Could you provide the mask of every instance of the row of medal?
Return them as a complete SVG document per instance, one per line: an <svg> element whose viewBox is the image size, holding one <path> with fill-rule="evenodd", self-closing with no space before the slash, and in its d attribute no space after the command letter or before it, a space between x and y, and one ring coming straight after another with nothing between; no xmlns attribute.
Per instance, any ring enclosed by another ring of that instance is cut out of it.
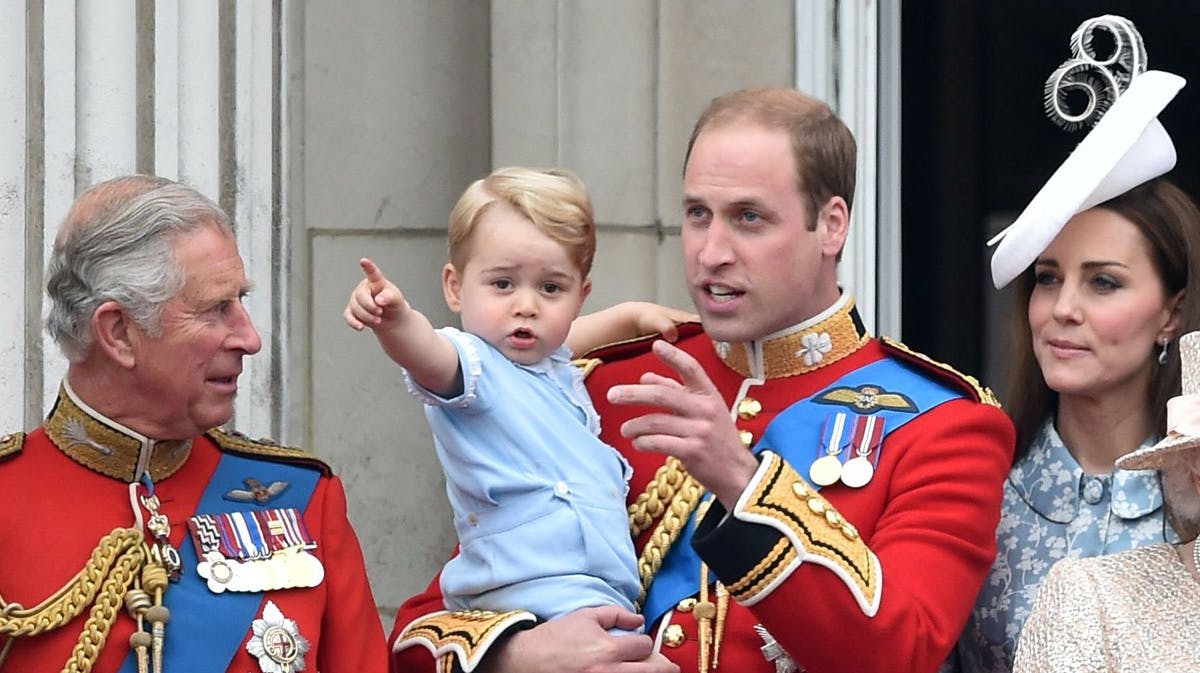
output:
<svg viewBox="0 0 1200 673"><path fill-rule="evenodd" d="M821 444L818 450L818 456L810 466L809 475L812 482L821 486L827 486L840 482L849 487L859 488L869 483L873 477L879 456L884 427L884 418L874 415L866 416L841 412L827 416L823 430Z"/></svg>
<svg viewBox="0 0 1200 673"><path fill-rule="evenodd" d="M319 559L308 551L316 548L316 543L305 527L302 517L294 507L253 511L195 515L187 522L199 559L197 571L212 592L257 592L316 586L324 580L324 568Z"/></svg>

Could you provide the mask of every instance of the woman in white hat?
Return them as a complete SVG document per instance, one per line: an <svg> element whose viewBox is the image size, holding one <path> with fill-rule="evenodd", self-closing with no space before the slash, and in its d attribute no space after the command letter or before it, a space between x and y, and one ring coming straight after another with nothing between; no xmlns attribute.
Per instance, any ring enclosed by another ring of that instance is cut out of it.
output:
<svg viewBox="0 0 1200 673"><path fill-rule="evenodd" d="M1183 394L1170 400L1167 411L1170 430L1164 440L1120 458L1116 464L1123 469L1160 469L1168 504L1179 533L1190 541L1180 544L1158 544L1104 557L1066 560L1056 564L1046 578L1020 640L1015 669L1021 672L1159 671L1200 671L1200 549L1195 540L1200 520L1200 332L1190 332L1179 341L1183 363Z"/></svg>
<svg viewBox="0 0 1200 673"><path fill-rule="evenodd" d="M1106 29L1127 46L1140 47L1140 37L1128 20L1107 16L1085 22L1072 38L1077 58L1064 64L1047 82L1052 113L1061 87L1089 90L1100 101L1096 83L1107 77L1121 95L1007 231L992 261L993 280L998 288L1015 279L1019 319L1011 389L1005 404L1017 428L1017 453L1005 490L997 536L998 554L956 649L958 671L1008 672L1023 624L1046 574L1058 559L1098 556L1174 539L1167 521L1157 474L1114 470L1114 460L1135 448L1152 446L1166 430L1164 404L1178 389L1178 360L1173 346L1176 335L1200 326L1200 212L1184 193L1160 176L1174 165L1174 147L1156 117L1184 83L1169 73L1145 71L1144 53L1136 51L1122 62L1114 56L1100 75L1093 72L1102 61L1090 53L1090 31Z"/></svg>

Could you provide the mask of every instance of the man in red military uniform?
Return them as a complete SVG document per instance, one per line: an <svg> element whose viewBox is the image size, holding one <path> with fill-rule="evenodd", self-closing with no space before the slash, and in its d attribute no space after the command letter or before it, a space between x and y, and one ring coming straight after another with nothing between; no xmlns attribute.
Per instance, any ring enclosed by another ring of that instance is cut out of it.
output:
<svg viewBox="0 0 1200 673"><path fill-rule="evenodd" d="M132 176L101 183L80 196L64 223L49 264L48 289L52 305L46 325L71 362L56 402L42 428L0 438L0 671L193 672L380 672L386 670L386 650L357 539L347 520L345 496L340 482L315 455L225 432L218 427L230 419L243 357L257 352L262 344L241 302L248 286L229 219L216 205L190 188L158 177Z"/></svg>
<svg viewBox="0 0 1200 673"><path fill-rule="evenodd" d="M537 625L527 613L444 613L435 583L400 609L394 634L393 671L486 667L488 671L603 670L668 671L670 666L644 657L655 647L683 671L935 671L954 644L994 556L1001 490L1014 447L1012 427L988 391L972 380L897 344L868 336L849 296L836 285L836 264L846 237L854 181L855 143L845 125L823 104L788 88L742 90L714 100L695 127L686 158L682 235L687 281L704 329L685 329L675 346L651 339L611 347L589 355L587 384L602 418L602 438L619 448L633 466L630 512L645 592L641 605L649 636L608 636L606 627L637 625L639 617L611 608L593 608Z"/></svg>

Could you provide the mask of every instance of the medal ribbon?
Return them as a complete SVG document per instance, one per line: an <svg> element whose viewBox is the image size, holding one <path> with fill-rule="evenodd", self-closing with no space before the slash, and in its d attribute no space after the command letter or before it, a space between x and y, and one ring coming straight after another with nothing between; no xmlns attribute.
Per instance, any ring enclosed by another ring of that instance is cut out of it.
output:
<svg viewBox="0 0 1200 673"><path fill-rule="evenodd" d="M169 633L178 634L173 638L168 636L164 651L164 670L173 673L208 673L226 670L247 634L264 598L264 592L228 592L213 594L195 570L196 557L195 535L185 536L179 552L187 560L182 579L170 585L163 598L171 616ZM248 458L224 452L197 506L195 511L226 515L238 509L261 507L251 503L232 502L222 497L225 492L242 484L245 477L251 475L267 483L283 481L291 485L271 503L283 508L306 509L321 476L318 469ZM120 673L137 673L137 663L132 650L120 669ZM222 517L213 517L220 530ZM228 539L223 529L220 536L223 542Z"/></svg>
<svg viewBox="0 0 1200 673"><path fill-rule="evenodd" d="M825 452L821 449L826 422L832 411L829 404L814 402L816 398L833 388L844 387L855 389L864 385L875 385L887 391L902 391L916 406L917 412L878 409L870 415L886 419L882 431L872 432L871 445L881 447L886 436L935 406L964 395L911 369L900 361L892 358L885 358L848 373L824 389L807 398L797 401L771 420L759 441L752 449L753 454L769 449L788 461L799 474L808 476L811 463ZM653 624L682 599L696 594L700 560L691 543L696 523L694 510L679 537L669 550L647 593L643 609L647 624ZM812 490L820 490L819 484L811 484ZM881 451L875 450L876 464ZM777 384L767 383L768 389Z"/></svg>

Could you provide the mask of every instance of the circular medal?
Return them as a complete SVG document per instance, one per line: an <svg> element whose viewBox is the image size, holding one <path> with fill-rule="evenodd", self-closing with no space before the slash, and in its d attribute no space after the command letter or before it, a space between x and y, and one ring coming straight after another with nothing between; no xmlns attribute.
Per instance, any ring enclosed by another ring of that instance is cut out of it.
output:
<svg viewBox="0 0 1200 673"><path fill-rule="evenodd" d="M292 665L301 654L295 635L288 629L282 626L272 625L267 627L262 636L263 648L266 654L273 662L282 665L283 670L288 671L292 669Z"/></svg>
<svg viewBox="0 0 1200 673"><path fill-rule="evenodd" d="M842 472L842 465L837 455L825 455L812 463L809 470L812 481L821 486L827 486L837 482Z"/></svg>
<svg viewBox="0 0 1200 673"><path fill-rule="evenodd" d="M870 460L866 457L862 456L858 456L846 462L841 471L841 479L842 483L849 487L856 488L864 486L872 479L874 470Z"/></svg>
<svg viewBox="0 0 1200 673"><path fill-rule="evenodd" d="M252 562L257 566L262 574L262 590L279 590L286 587L286 582L285 567L281 561L269 557L265 559L258 559Z"/></svg>

